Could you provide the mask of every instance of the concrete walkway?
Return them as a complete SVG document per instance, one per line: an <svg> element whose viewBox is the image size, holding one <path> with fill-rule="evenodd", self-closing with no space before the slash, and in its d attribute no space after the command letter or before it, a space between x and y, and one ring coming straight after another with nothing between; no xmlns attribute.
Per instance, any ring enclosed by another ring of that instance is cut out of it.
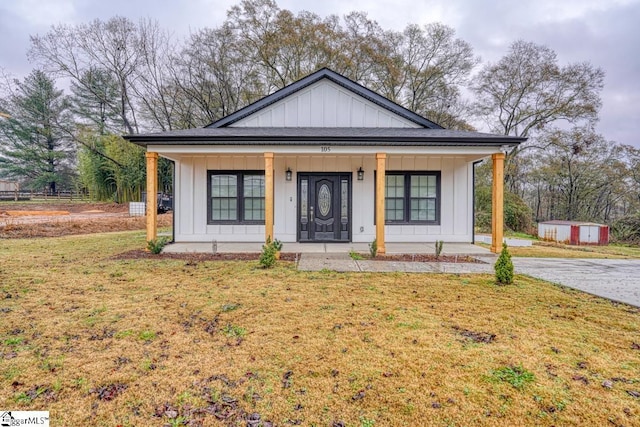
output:
<svg viewBox="0 0 640 427"><path fill-rule="evenodd" d="M570 259L548 258L513 258L514 267L516 272L583 291L598 296L640 307L640 260L598 259Z"/></svg>
<svg viewBox="0 0 640 427"><path fill-rule="evenodd" d="M301 257L298 264L298 270L305 271L312 271L329 270L341 272L400 272L423 273L489 273L493 271L493 264L489 263L480 263L476 264L470 263L418 262L388 261L354 260L346 253L302 253Z"/></svg>

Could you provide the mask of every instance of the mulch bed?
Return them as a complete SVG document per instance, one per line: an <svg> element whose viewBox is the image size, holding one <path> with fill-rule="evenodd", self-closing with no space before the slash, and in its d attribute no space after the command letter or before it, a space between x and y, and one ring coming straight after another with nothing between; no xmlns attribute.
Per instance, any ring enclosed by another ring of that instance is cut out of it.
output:
<svg viewBox="0 0 640 427"><path fill-rule="evenodd" d="M199 261L256 261L260 258L260 253L167 253L155 254L141 249L137 249L118 254L110 258L112 260L121 260L144 259L159 260L168 259L172 260ZM281 261L295 261L300 258L300 254L294 253L281 253Z"/></svg>
<svg viewBox="0 0 640 427"><path fill-rule="evenodd" d="M110 258L112 260L121 260L144 259L159 260L166 259L192 261L196 262L201 261L256 261L260 258L260 253L167 253L155 254L141 249L137 249L118 254ZM434 255L420 254L395 254L393 255L380 255L373 259L363 256L363 260L382 261L425 262L469 263L477 263L482 264L484 262L472 257L466 256L441 256L437 259ZM285 261L296 261L300 259L301 253L290 253L282 252L280 260Z"/></svg>

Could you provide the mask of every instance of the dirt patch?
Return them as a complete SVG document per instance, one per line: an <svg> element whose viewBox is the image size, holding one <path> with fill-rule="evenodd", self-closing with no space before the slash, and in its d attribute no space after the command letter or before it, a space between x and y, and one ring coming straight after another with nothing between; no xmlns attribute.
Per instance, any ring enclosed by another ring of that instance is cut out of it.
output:
<svg viewBox="0 0 640 427"><path fill-rule="evenodd" d="M52 211L65 211L69 213L80 213L93 210L102 212L113 213L129 213L129 205L125 203L124 204L112 203L84 202L71 203L67 202L55 202L51 202L7 203L0 203L0 215L6 211L41 211L50 215Z"/></svg>
<svg viewBox="0 0 640 427"><path fill-rule="evenodd" d="M114 217L74 218L71 216L55 216L44 222L30 223L18 223L8 222L4 224L0 223L0 238L11 239L53 237L57 237L73 235L99 233L121 231L144 230L146 226L146 221L145 217L138 217L118 216ZM167 214L158 215L158 227L168 227L172 226L173 218L172 212Z"/></svg>
<svg viewBox="0 0 640 427"><path fill-rule="evenodd" d="M489 343L493 342L496 337L496 334L485 332L474 331L466 329L461 328L457 326L453 326L452 329L460 335L466 340L471 341L477 343Z"/></svg>
<svg viewBox="0 0 640 427"><path fill-rule="evenodd" d="M4 215L13 217L28 216L54 216L69 215L70 213L69 211L39 210L8 210L0 213L0 215Z"/></svg>

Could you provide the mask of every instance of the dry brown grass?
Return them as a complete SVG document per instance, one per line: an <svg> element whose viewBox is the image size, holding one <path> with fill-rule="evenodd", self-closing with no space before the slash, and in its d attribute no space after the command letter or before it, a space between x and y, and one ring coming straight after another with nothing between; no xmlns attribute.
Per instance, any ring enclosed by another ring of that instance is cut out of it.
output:
<svg viewBox="0 0 640 427"><path fill-rule="evenodd" d="M509 247L509 251L512 256L521 257L562 258L588 258L611 259L636 259L640 258L640 248L638 247L616 245L602 246L577 246L546 242L540 242L534 241L533 246L529 247ZM481 246L489 248L489 245L479 244Z"/></svg>
<svg viewBox="0 0 640 427"><path fill-rule="evenodd" d="M176 425L248 425L246 419L253 412L278 425L354 426L479 425L640 425L639 399L627 393L640 390L639 310L518 275L514 286L496 287L488 275L349 274L296 272L293 264L281 262L274 270L259 270L257 262L199 262L175 260L112 260L112 255L144 246L144 233L133 232L59 238L0 241L0 343L0 408L49 410L55 426ZM495 369L520 366L535 379L520 389L498 379Z"/></svg>

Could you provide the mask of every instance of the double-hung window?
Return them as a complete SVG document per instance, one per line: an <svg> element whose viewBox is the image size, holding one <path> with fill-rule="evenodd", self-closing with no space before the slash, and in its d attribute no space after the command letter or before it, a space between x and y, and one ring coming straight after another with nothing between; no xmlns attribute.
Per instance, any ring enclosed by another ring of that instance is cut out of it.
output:
<svg viewBox="0 0 640 427"><path fill-rule="evenodd" d="M263 171L208 171L208 224L222 223L230 224L235 223L263 224L265 212L265 184Z"/></svg>
<svg viewBox="0 0 640 427"><path fill-rule="evenodd" d="M389 224L411 224L415 223L428 224L440 224L440 172L386 172L385 177L385 222Z"/></svg>

